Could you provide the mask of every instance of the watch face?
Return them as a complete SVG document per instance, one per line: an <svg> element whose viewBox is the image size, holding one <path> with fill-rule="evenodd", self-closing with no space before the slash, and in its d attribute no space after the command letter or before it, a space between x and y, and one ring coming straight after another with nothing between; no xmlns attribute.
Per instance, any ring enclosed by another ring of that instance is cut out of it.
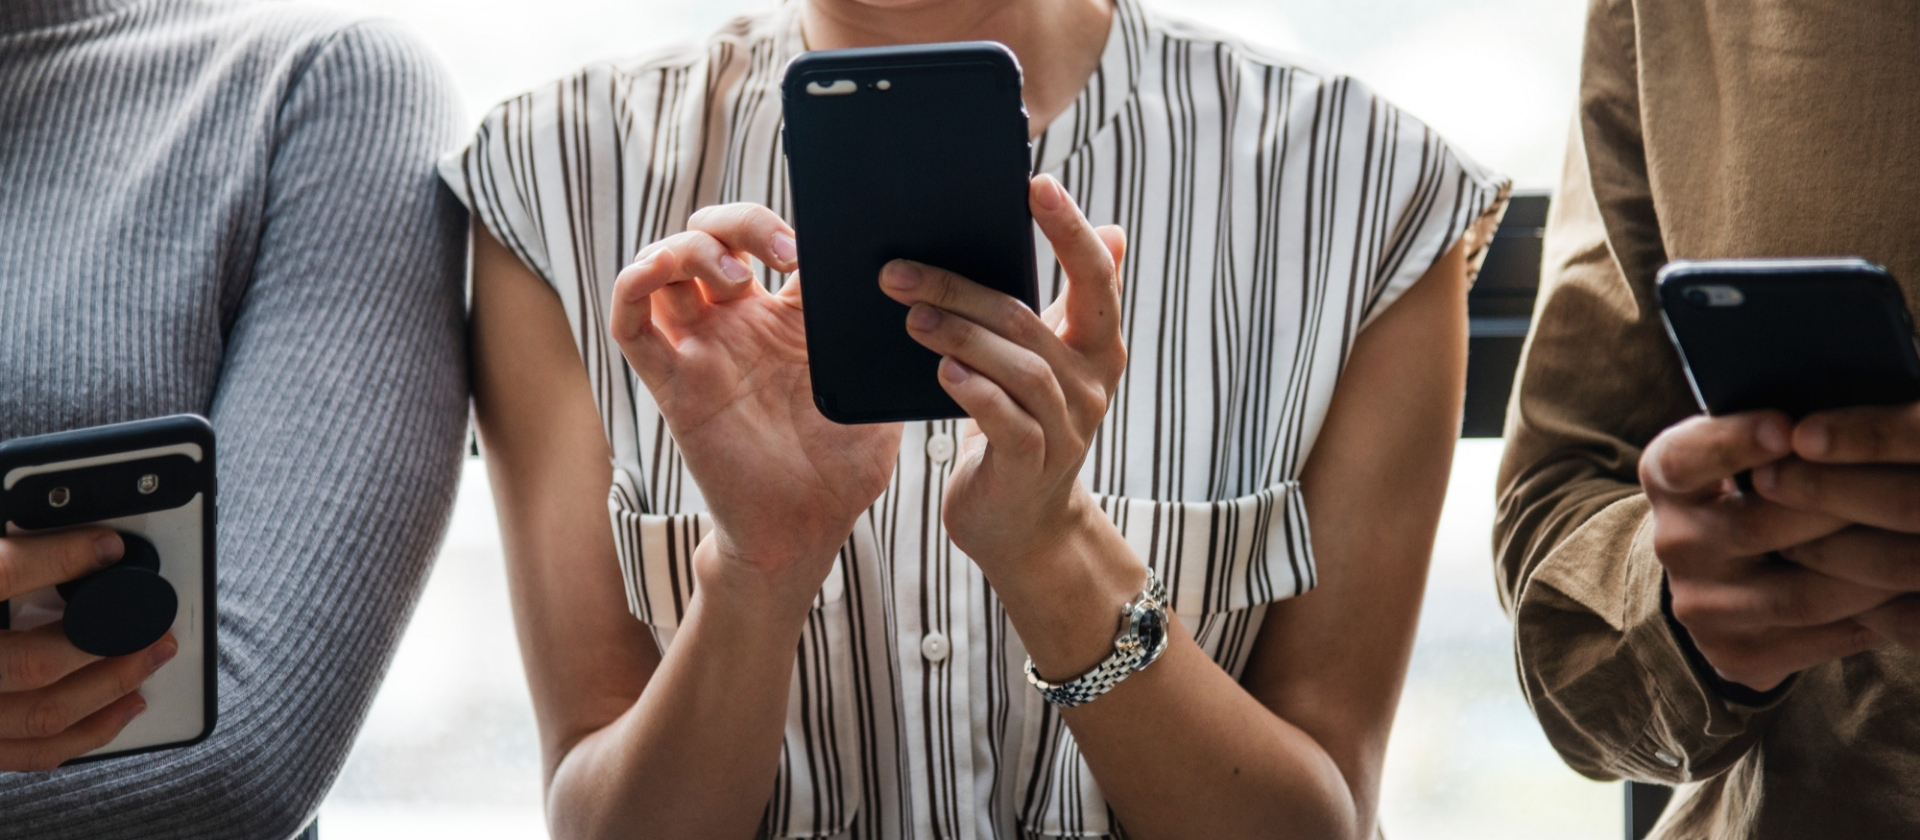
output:
<svg viewBox="0 0 1920 840"><path fill-rule="evenodd" d="M1165 613L1158 609L1141 611L1135 620L1135 629L1138 640L1143 650L1151 653L1159 649L1166 635Z"/></svg>

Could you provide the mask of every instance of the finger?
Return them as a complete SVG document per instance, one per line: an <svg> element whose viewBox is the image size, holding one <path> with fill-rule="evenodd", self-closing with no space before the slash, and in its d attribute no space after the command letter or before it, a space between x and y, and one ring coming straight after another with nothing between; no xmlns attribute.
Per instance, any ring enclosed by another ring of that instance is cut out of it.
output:
<svg viewBox="0 0 1920 840"><path fill-rule="evenodd" d="M1764 555L1825 537L1848 527L1851 523L1824 513L1789 506L1757 496L1737 494L1700 501L1658 501L1654 516L1654 546L1657 557L1675 574L1705 575L1727 580L1744 574Z"/></svg>
<svg viewBox="0 0 1920 840"><path fill-rule="evenodd" d="M1784 557L1816 572L1863 585L1897 591L1920 591L1920 537L1869 527L1852 527L1825 537L1779 550Z"/></svg>
<svg viewBox="0 0 1920 840"><path fill-rule="evenodd" d="M1067 363L1070 355L1060 338L1034 311L1015 298L947 270L907 260L894 260L883 266L880 279L881 289L890 297L909 306L928 304L959 315L1056 365Z"/></svg>
<svg viewBox="0 0 1920 840"><path fill-rule="evenodd" d="M52 685L83 667L99 661L100 657L79 650L67 638L60 623L56 622L25 631L11 632L0 631L0 693L27 691Z"/></svg>
<svg viewBox="0 0 1920 840"><path fill-rule="evenodd" d="M657 250L624 269L616 279L609 331L630 365L650 388L670 377L677 356L675 347L653 322L652 295L667 283L675 273L674 256L665 250Z"/></svg>
<svg viewBox="0 0 1920 840"><path fill-rule="evenodd" d="M1835 578L1789 563L1774 562L1754 567L1748 576L1729 581L1669 577L1673 614L1684 626L1758 630L1775 627L1817 627L1853 617L1893 600L1901 594Z"/></svg>
<svg viewBox="0 0 1920 840"><path fill-rule="evenodd" d="M1041 320L1046 327L1057 335L1062 332L1065 319L1066 296L1059 296L1041 312Z"/></svg>
<svg viewBox="0 0 1920 840"><path fill-rule="evenodd" d="M1888 640L1859 621L1849 619L1818 627L1798 628L1778 628L1760 633L1700 634L1689 629L1699 650L1723 678L1759 691L1769 691L1794 673L1884 645Z"/></svg>
<svg viewBox="0 0 1920 840"><path fill-rule="evenodd" d="M0 694L0 739L50 738L57 735L120 698L137 691L146 678L172 658L178 651L177 641L169 634L145 650L124 656L101 660L85 667L53 685L33 691Z"/></svg>
<svg viewBox="0 0 1920 840"><path fill-rule="evenodd" d="M1050 435L1071 434L1065 397L1053 366L1039 355L956 314L948 313L927 303L919 303L910 310L907 323L909 333L917 341L935 352L961 363L963 373L983 375L1010 397Z"/></svg>
<svg viewBox="0 0 1920 840"><path fill-rule="evenodd" d="M1859 524L1909 533L1920 533L1920 471L1912 467L1814 464L1795 458L1790 458L1755 470L1753 476L1756 491L1764 497L1795 507L1818 511Z"/></svg>
<svg viewBox="0 0 1920 840"><path fill-rule="evenodd" d="M1795 453L1810 461L1829 463L1920 463L1920 403L1893 406L1861 406L1821 412L1805 417L1792 430L1792 443Z"/></svg>
<svg viewBox="0 0 1920 840"><path fill-rule="evenodd" d="M938 367L938 377L943 387L964 410L985 436L993 451L1005 453L1013 464L1037 466L1044 463L1046 452L1046 435L1040 423L1027 413L1003 390L992 381L951 358L945 358Z"/></svg>
<svg viewBox="0 0 1920 840"><path fill-rule="evenodd" d="M1118 227L1107 226L1095 231L1056 178L1044 174L1033 179L1030 189L1030 207L1041 232L1047 237L1066 276L1066 342L1083 352L1111 353L1120 333L1120 308L1118 268L1125 251L1125 235Z"/></svg>
<svg viewBox="0 0 1920 840"><path fill-rule="evenodd" d="M20 740L0 740L0 771L21 772L47 772L70 760L81 756L107 745L134 719L147 709L146 701L137 693L122 697L55 736L44 738Z"/></svg>
<svg viewBox="0 0 1920 840"><path fill-rule="evenodd" d="M91 527L53 533L0 538L0 600L6 600L35 590L76 579L117 562L125 550L118 535L108 528Z"/></svg>
<svg viewBox="0 0 1920 840"><path fill-rule="evenodd" d="M1716 495L1723 480L1789 454L1789 423L1784 413L1765 411L1716 417L1694 416L1664 430L1648 445L1640 460L1641 483L1652 493L1674 496Z"/></svg>
<svg viewBox="0 0 1920 840"><path fill-rule="evenodd" d="M803 308L804 304L803 289L798 271L788 275L785 283L777 293L781 297L787 299L791 305Z"/></svg>
<svg viewBox="0 0 1920 840"><path fill-rule="evenodd" d="M642 259L660 251L670 252L674 258L675 273L664 289L674 294L689 295L695 290L693 284L675 288L674 284L696 281L702 295L701 299L687 298L687 304L716 303L738 299L760 290L752 270L747 263L745 252L728 242L702 230L688 230L659 241L645 249L639 255ZM673 314L682 319L691 318L701 307L695 306L686 312Z"/></svg>
<svg viewBox="0 0 1920 840"><path fill-rule="evenodd" d="M794 231L780 216L765 206L749 203L706 206L695 212L688 221L688 230L707 233L731 251L751 254L778 271L789 272L797 269L797 248Z"/></svg>

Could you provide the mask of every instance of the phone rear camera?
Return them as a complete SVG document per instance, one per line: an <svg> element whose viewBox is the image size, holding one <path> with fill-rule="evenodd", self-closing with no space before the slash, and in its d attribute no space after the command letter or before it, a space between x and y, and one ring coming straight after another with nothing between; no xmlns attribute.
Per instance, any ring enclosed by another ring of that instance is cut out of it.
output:
<svg viewBox="0 0 1920 840"><path fill-rule="evenodd" d="M885 79L881 79L874 85L878 90L885 91L890 89L891 85L890 80Z"/></svg>
<svg viewBox="0 0 1920 840"><path fill-rule="evenodd" d="M138 480L136 486L139 493L145 495L149 495L155 492L159 486L159 475L149 473L141 476Z"/></svg>
<svg viewBox="0 0 1920 840"><path fill-rule="evenodd" d="M1734 286L1713 284L1693 286L1683 290L1683 296L1691 305L1706 307L1734 307L1742 305L1745 299L1744 293Z"/></svg>
<svg viewBox="0 0 1920 840"><path fill-rule="evenodd" d="M71 500L71 494L68 488L64 487L54 487L49 493L48 498L48 502L51 507L58 508L65 507Z"/></svg>

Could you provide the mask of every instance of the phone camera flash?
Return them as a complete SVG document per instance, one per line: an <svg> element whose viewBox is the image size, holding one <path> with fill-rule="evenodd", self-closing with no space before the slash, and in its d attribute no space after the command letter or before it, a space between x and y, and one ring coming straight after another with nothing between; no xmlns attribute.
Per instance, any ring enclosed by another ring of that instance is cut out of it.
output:
<svg viewBox="0 0 1920 840"><path fill-rule="evenodd" d="M48 496L48 502L52 508L61 508L67 505L71 499L71 495L68 487L55 487L50 492Z"/></svg>
<svg viewBox="0 0 1920 840"><path fill-rule="evenodd" d="M878 90L885 91L890 89L891 85L890 81L886 79L882 79L875 83L875 86Z"/></svg>
<svg viewBox="0 0 1920 840"><path fill-rule="evenodd" d="M138 479L137 486L138 492L144 495L151 494L157 490L159 485L159 477L155 474L145 474Z"/></svg>

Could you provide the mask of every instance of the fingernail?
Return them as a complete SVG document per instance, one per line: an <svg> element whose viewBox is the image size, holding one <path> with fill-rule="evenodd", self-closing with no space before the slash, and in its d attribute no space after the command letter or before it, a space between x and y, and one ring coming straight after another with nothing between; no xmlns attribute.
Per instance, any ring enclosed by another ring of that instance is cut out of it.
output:
<svg viewBox="0 0 1920 840"><path fill-rule="evenodd" d="M1772 464L1765 464L1751 470L1751 480L1755 488L1764 494L1770 494L1776 489L1777 481L1776 466Z"/></svg>
<svg viewBox="0 0 1920 840"><path fill-rule="evenodd" d="M1804 455L1811 457L1822 457L1828 454L1831 444L1831 433L1827 423L1823 421L1813 421L1801 425L1794 435L1798 442L1797 449Z"/></svg>
<svg viewBox="0 0 1920 840"><path fill-rule="evenodd" d="M1756 428L1756 441L1765 451L1784 454L1791 449L1790 430L1785 420L1778 417L1764 417Z"/></svg>
<svg viewBox="0 0 1920 840"><path fill-rule="evenodd" d="M102 535L96 539L94 546L97 564L102 567L108 566L118 561L124 554L124 543L117 534L109 533Z"/></svg>
<svg viewBox="0 0 1920 840"><path fill-rule="evenodd" d="M1065 204L1066 198L1063 187L1057 180L1050 176L1040 176L1046 180L1037 194L1038 201L1046 210L1059 210Z"/></svg>
<svg viewBox="0 0 1920 840"><path fill-rule="evenodd" d="M136 696L136 701L130 710L126 713L125 718L128 721L138 717L146 711L148 707L143 697Z"/></svg>
<svg viewBox="0 0 1920 840"><path fill-rule="evenodd" d="M752 275L750 269L741 261L730 255L725 255L720 260L720 268L726 279L736 283L748 281Z"/></svg>
<svg viewBox="0 0 1920 840"><path fill-rule="evenodd" d="M913 307L910 311L908 320L911 327L920 330L930 330L937 326L942 320L942 312L937 308L929 305L921 304Z"/></svg>
<svg viewBox="0 0 1920 840"><path fill-rule="evenodd" d="M178 652L178 643L171 639L163 639L152 647L148 653L150 669L156 670L175 657Z"/></svg>
<svg viewBox="0 0 1920 840"><path fill-rule="evenodd" d="M794 238L784 233L774 233L771 242L771 249L775 257L784 265L791 265L797 257L797 248Z"/></svg>
<svg viewBox="0 0 1920 840"><path fill-rule="evenodd" d="M890 288L903 291L917 288L923 280L922 272L918 266L906 260L894 260L886 265L882 273L881 282Z"/></svg>
<svg viewBox="0 0 1920 840"><path fill-rule="evenodd" d="M951 357L945 357L941 364L941 373L945 378L954 383L960 383L970 379L972 372L967 367Z"/></svg>

